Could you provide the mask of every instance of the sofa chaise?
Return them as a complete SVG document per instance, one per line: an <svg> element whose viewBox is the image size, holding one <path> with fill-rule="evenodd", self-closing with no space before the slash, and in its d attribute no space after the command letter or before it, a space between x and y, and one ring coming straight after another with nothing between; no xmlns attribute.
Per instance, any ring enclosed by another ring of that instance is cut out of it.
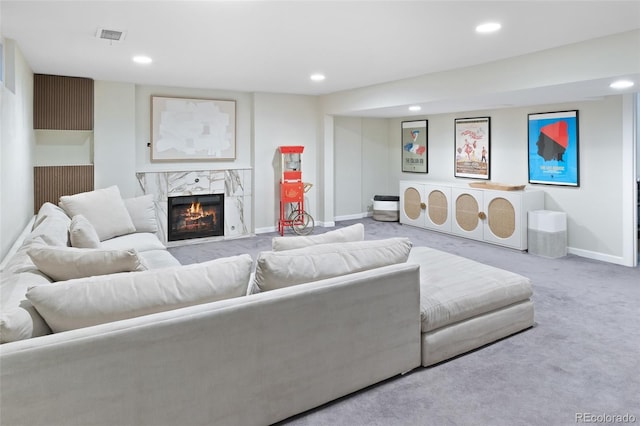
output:
<svg viewBox="0 0 640 426"><path fill-rule="evenodd" d="M155 237L147 198L123 200L132 223L120 230L107 233L92 209L73 210L74 201L41 207L30 233L2 270L0 333L0 422L4 425L175 425L264 425L276 422L418 367L429 366L532 326L531 282L525 277L426 247L413 247L406 238L364 241L364 227L360 224L314 236L273 238L273 251L261 253L255 261L246 255L181 266ZM95 271L94 256L113 256L116 252L116 269ZM64 264L69 256L78 266L57 267L48 256ZM119 197L111 187L111 202ZM59 279L52 279L36 263Z"/></svg>

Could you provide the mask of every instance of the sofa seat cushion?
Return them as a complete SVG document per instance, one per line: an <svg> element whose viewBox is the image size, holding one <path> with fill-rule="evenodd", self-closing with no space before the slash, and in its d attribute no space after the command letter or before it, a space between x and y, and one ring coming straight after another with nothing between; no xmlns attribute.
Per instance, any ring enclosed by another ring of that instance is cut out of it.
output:
<svg viewBox="0 0 640 426"><path fill-rule="evenodd" d="M251 284L254 292L271 290L367 270L389 265L405 262L411 249L411 241L406 238L392 238L383 240L357 241L353 242L322 244L292 250L265 252L260 253L256 262L255 282Z"/></svg>
<svg viewBox="0 0 640 426"><path fill-rule="evenodd" d="M164 250L166 248L160 241L155 234L149 233L134 233L132 234L125 235L106 240L101 242L100 247L103 249L120 250L133 248L140 252L152 250Z"/></svg>
<svg viewBox="0 0 640 426"><path fill-rule="evenodd" d="M195 264L131 273L123 273L65 281L32 288L27 293L27 297L54 332L60 332L169 310L241 296L245 295L252 265L252 258L247 254Z"/></svg>
<svg viewBox="0 0 640 426"><path fill-rule="evenodd" d="M407 263L417 263L420 267L420 282L421 328L423 333L494 311L528 299L532 296L532 287L529 279L521 275L474 261L466 258L426 247L413 247L409 256Z"/></svg>
<svg viewBox="0 0 640 426"><path fill-rule="evenodd" d="M171 267L176 267L181 265L179 261L172 255L168 251L163 249L164 250L149 250L142 252L138 252L138 255L141 260L142 264L148 269L155 269Z"/></svg>

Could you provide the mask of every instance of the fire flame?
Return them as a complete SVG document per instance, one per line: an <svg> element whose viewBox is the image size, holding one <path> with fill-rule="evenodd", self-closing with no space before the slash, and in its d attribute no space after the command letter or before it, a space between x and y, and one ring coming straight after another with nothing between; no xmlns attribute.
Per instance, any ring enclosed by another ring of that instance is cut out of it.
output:
<svg viewBox="0 0 640 426"><path fill-rule="evenodd" d="M195 202L193 203L192 203L188 210L189 215L192 217L203 217L204 213L202 208L200 202Z"/></svg>

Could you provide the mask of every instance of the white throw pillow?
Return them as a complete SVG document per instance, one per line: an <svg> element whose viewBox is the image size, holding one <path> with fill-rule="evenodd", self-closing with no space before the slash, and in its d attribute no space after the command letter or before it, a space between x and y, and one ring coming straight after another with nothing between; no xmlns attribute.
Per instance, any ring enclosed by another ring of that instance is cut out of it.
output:
<svg viewBox="0 0 640 426"><path fill-rule="evenodd" d="M319 244L345 242L360 241L364 241L364 225L360 223L356 224L317 235L307 236L275 237L272 240L272 251L280 251L301 248Z"/></svg>
<svg viewBox="0 0 640 426"><path fill-rule="evenodd" d="M151 193L146 195L133 198L124 199L125 207L126 207L137 232L140 233L145 232L154 233L158 231L153 195Z"/></svg>
<svg viewBox="0 0 640 426"><path fill-rule="evenodd" d="M80 214L84 216L94 227L101 241L103 241L114 237L135 232L136 229L126 208L117 186L113 186L106 188L97 190L73 195L60 197L59 206L71 217Z"/></svg>
<svg viewBox="0 0 640 426"><path fill-rule="evenodd" d="M93 225L82 215L75 215L71 221L69 229L69 237L72 247L81 248L100 248L100 239Z"/></svg>
<svg viewBox="0 0 640 426"><path fill-rule="evenodd" d="M40 271L55 281L60 281L91 276L133 271L141 271L146 269L141 262L135 249L123 250L82 249L70 247L61 247L41 245L35 245L26 252Z"/></svg>
<svg viewBox="0 0 640 426"><path fill-rule="evenodd" d="M226 258L218 259L202 263L148 271L132 274L117 274L66 281L30 289L27 293L27 297L54 332L58 332L141 316L159 312L241 296L245 294L252 264L252 258L247 254Z"/></svg>
<svg viewBox="0 0 640 426"><path fill-rule="evenodd" d="M261 291L265 291L319 280L380 267L393 264L406 262L412 246L409 238L391 238L383 240L375 240L339 243L321 244L299 249L275 252L263 252L258 256L253 286Z"/></svg>

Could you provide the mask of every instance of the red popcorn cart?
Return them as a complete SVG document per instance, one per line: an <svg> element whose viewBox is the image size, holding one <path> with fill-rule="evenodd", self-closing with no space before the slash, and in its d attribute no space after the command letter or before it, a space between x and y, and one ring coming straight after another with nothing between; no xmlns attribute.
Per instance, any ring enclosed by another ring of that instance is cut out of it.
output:
<svg viewBox="0 0 640 426"><path fill-rule="evenodd" d="M302 155L304 148L303 146L279 146L281 161L280 194L280 217L278 223L278 231L280 235L284 235L284 227L291 227L296 234L301 235L307 235L313 231L315 224L313 217L304 210L304 195L312 186L312 184L302 182Z"/></svg>

